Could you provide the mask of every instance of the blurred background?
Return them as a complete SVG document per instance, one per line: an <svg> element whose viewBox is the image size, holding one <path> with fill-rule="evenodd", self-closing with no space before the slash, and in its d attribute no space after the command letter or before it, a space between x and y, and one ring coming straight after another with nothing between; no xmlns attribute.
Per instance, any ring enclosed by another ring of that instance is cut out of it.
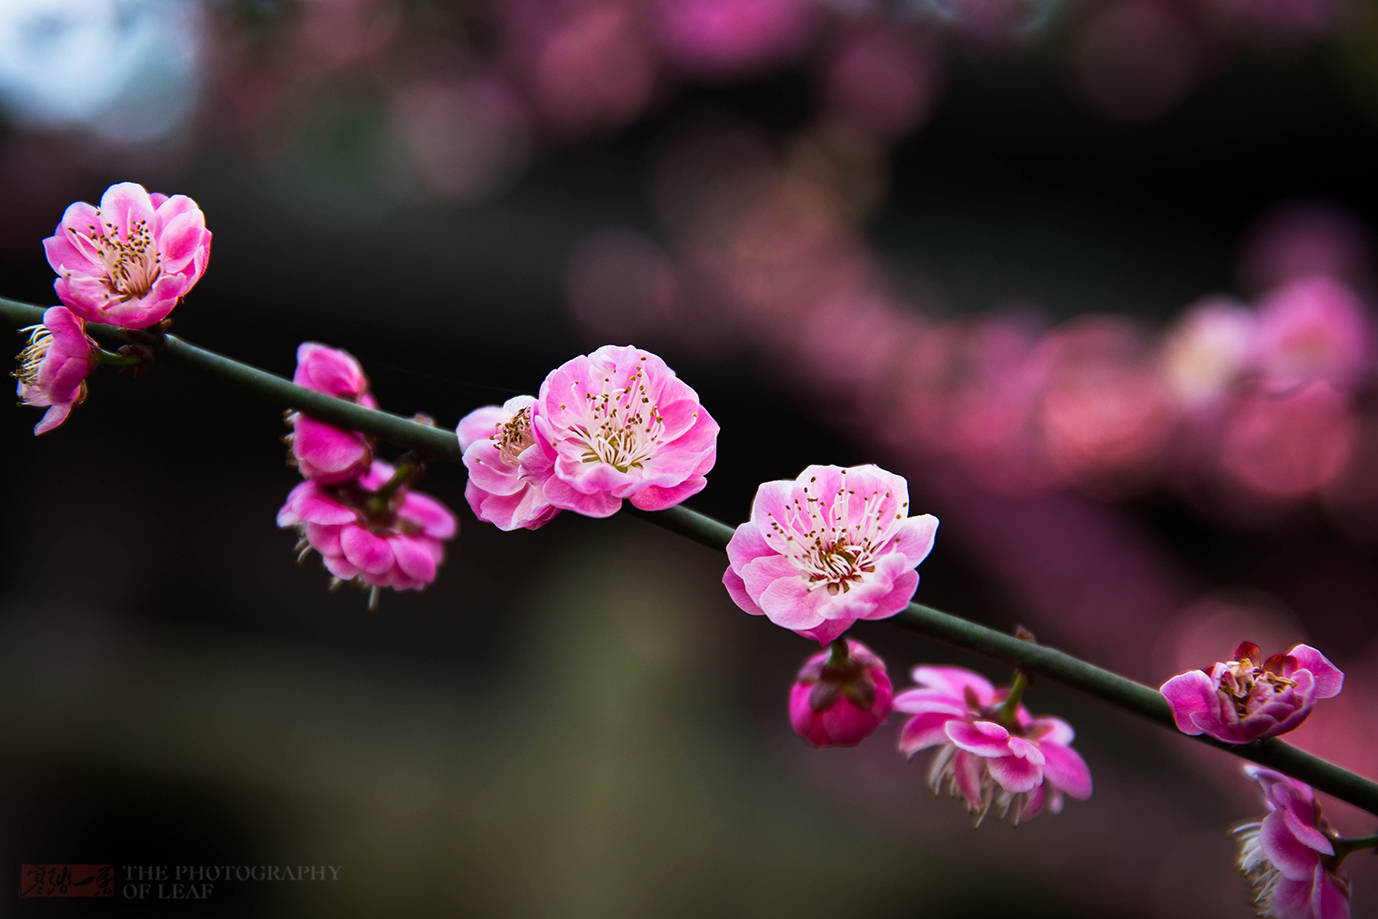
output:
<svg viewBox="0 0 1378 919"><path fill-rule="evenodd" d="M1376 776L1378 536L1378 425L1373 328L1378 6L1357 0L334 0L10 0L0 5L1 296L54 303L41 245L67 206L124 179L197 200L215 237L210 270L174 317L180 335L288 376L302 339L348 349L364 363L383 408L452 425L472 408L536 389L551 367L609 341L660 352L722 423L718 465L691 506L736 524L759 484L816 463L878 462L909 477L913 507L943 520L917 599L1004 630L1025 624L1043 640L1149 683L1226 656L1245 638L1277 652L1303 640L1328 652L1349 680L1291 739L1352 769ZM859 749L812 751L787 726L785 692L812 644L737 610L720 586L723 558L637 520L560 517L539 532L500 533L467 512L461 467L431 468L422 487L457 509L463 528L429 591L387 596L372 614L358 590L332 592L315 557L299 565L273 517L298 475L285 465L280 411L171 365L136 379L104 370L64 428L34 440L35 410L9 409L0 562L0 835L11 892L22 863L340 865L338 882L218 884L209 902L42 902L47 914L430 916L993 915L1151 918L1252 915L1227 829L1262 812L1237 762L1041 680L1025 701L1076 724L1096 795L1020 827L970 825L958 803L929 796L924 767L893 752L899 715ZM878 622L853 630L886 660L898 689L917 662L959 662L1004 682L1006 669ZM1356 917L1378 902L1374 858L1351 857ZM1344 835L1373 833L1375 818L1326 801ZM4 892L2 914L40 911Z"/></svg>

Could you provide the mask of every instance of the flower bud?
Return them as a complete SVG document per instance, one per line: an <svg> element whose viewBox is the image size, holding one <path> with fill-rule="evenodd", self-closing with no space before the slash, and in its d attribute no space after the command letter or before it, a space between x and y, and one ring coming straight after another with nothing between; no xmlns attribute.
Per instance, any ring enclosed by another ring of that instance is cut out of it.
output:
<svg viewBox="0 0 1378 919"><path fill-rule="evenodd" d="M868 648L855 640L836 640L829 649L811 656L800 670L791 689L789 703L790 720L795 732L815 747L854 746L874 732L891 711L893 690L883 662Z"/></svg>

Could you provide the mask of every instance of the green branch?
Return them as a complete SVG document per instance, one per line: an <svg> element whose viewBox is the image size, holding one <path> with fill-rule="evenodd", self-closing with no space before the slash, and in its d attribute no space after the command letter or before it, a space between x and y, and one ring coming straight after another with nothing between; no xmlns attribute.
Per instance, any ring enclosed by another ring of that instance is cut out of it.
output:
<svg viewBox="0 0 1378 919"><path fill-rule="evenodd" d="M1157 690L1047 646L1033 643L914 602L889 621L932 638L1004 661L1024 671L1063 683L1180 734L1176 729L1168 705ZM160 356L213 374L280 407L298 410L329 423L368 433L432 459L458 462L462 456L454 433L312 391L275 375L168 335ZM1297 778L1324 792L1378 815L1378 784L1274 738L1233 746L1201 735L1190 738ZM629 507L629 513L720 552L724 550L734 530L724 523L679 505L661 512L644 512ZM42 308L0 298L0 315L18 327L40 321ZM128 340L121 330L90 324L88 331L99 340L120 343Z"/></svg>

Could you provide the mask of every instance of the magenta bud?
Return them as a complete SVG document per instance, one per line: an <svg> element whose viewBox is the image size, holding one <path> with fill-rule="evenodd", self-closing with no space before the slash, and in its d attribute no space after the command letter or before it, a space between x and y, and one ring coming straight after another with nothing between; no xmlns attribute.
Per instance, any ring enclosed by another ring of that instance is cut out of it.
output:
<svg viewBox="0 0 1378 919"><path fill-rule="evenodd" d="M815 747L855 746L875 731L892 709L893 689L883 662L868 648L855 640L845 640L846 655L842 655L838 644L809 658L801 668L791 688L789 702L790 721L796 733Z"/></svg>

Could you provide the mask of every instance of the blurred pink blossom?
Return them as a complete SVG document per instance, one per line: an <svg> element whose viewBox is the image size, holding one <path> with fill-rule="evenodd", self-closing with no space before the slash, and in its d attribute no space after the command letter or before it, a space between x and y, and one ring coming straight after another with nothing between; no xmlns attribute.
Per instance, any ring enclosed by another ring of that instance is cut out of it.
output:
<svg viewBox="0 0 1378 919"><path fill-rule="evenodd" d="M163 320L204 273L209 257L211 234L205 227L204 215L189 197L149 194L142 186L126 181L110 186L102 196L100 208L81 201L68 206L54 236L43 241L48 261L59 276L54 285L60 300L80 317L88 321L113 324L127 328L145 328Z"/></svg>
<svg viewBox="0 0 1378 919"><path fill-rule="evenodd" d="M1324 382L1316 382L1283 397L1254 392L1241 395L1229 409L1221 434L1218 462L1229 480L1252 496L1275 500L1289 500L1320 492L1334 480L1345 467L1354 444L1356 425L1349 398Z"/></svg>
<svg viewBox="0 0 1378 919"><path fill-rule="evenodd" d="M1232 660L1216 662L1210 670L1195 670L1173 676L1160 687L1180 731L1189 735L1204 734L1227 743L1245 743L1291 731L1306 718L1316 702L1340 694L1345 676L1324 655L1309 645L1299 644L1284 654L1275 654L1264 660L1258 646L1246 641L1239 645Z"/></svg>
<svg viewBox="0 0 1378 919"><path fill-rule="evenodd" d="M1107 315L1075 321L1054 331L1042 343L1034 359L1040 366L1041 382L1035 416L1045 451L1053 464L1070 481L1100 487L1136 484L1149 470L1165 446L1174 420L1165 387L1145 338L1134 325Z"/></svg>
<svg viewBox="0 0 1378 919"><path fill-rule="evenodd" d="M291 412L287 418L293 429L290 439L292 458L304 476L324 484L337 484L352 481L368 471L373 461L373 440L362 433L336 427L297 412ZM293 381L298 385L371 408L377 408L377 403L369 392L368 380L356 359L347 352L316 343L306 342L299 346Z"/></svg>
<svg viewBox="0 0 1378 919"><path fill-rule="evenodd" d="M1242 249L1240 273L1248 289L1255 291L1269 290L1306 275L1326 275L1349 285L1361 285L1371 279L1373 240L1360 223L1346 211L1318 203L1300 203L1282 207L1266 215L1251 232Z"/></svg>
<svg viewBox="0 0 1378 919"><path fill-rule="evenodd" d="M961 797L978 825L992 809L1015 824L1040 814L1046 801L1053 813L1061 812L1064 793L1085 801L1093 793L1090 769L1070 745L1075 732L1064 720L1047 716L1034 717L1020 704L1007 718L1001 709L1009 695L1009 687L995 688L979 674L957 667L917 666L911 674L917 687L900 692L894 699L894 709L914 715L902 728L898 749L909 758L928 747L939 747L929 771L929 786L936 795L945 787L953 797Z"/></svg>
<svg viewBox="0 0 1378 919"><path fill-rule="evenodd" d="M1270 392L1286 392L1314 380L1323 379L1347 387L1354 386L1366 371L1371 351L1370 321L1364 306L1349 288L1328 276L1314 275L1293 280L1266 296L1259 308L1258 324L1249 359L1251 368L1262 377L1262 385Z"/></svg>
<svg viewBox="0 0 1378 919"><path fill-rule="evenodd" d="M376 605L378 589L419 590L432 583L444 554L443 542L456 535L457 523L450 511L432 497L410 490L405 482L394 481L396 470L388 464L375 459L369 472L355 482L330 487L307 479L292 490L276 518L279 528L297 527L301 535L297 546L303 556L312 549L319 553L326 568L337 581L354 581L370 589L370 609Z"/></svg>
<svg viewBox="0 0 1378 919"><path fill-rule="evenodd" d="M464 496L477 517L507 531L519 528L538 529L560 512L545 499L544 488L553 473L553 454L537 442L532 425L532 412L536 401L534 397L522 395L511 398L501 406L486 406L472 411L458 423L457 434L469 478Z"/></svg>
<svg viewBox="0 0 1378 919"><path fill-rule="evenodd" d="M83 322L63 306L54 306L44 311L42 323L24 331L31 331L29 342L18 356L19 368L13 375L18 379L16 391L23 405L48 408L34 430L36 436L62 425L72 408L85 400L87 392L86 379L96 365L97 344L86 335Z"/></svg>
<svg viewBox="0 0 1378 919"><path fill-rule="evenodd" d="M1251 764L1244 767L1245 774L1259 784L1268 813L1262 820L1243 824L1234 829L1240 845L1237 862L1240 872L1251 886L1259 916L1280 919L1350 919L1350 882L1335 858L1334 832L1323 816L1310 786L1279 773Z"/></svg>
<svg viewBox="0 0 1378 919"><path fill-rule="evenodd" d="M1243 373L1256 326L1255 314L1245 305L1228 297L1208 297L1192 305L1167 331L1161 345L1161 366L1166 386L1183 410L1194 411L1216 405L1231 392Z"/></svg>
<svg viewBox="0 0 1378 919"><path fill-rule="evenodd" d="M695 391L677 377L660 357L635 347L605 346L586 356L576 357L550 373L542 384L531 416L540 447L554 455L554 475L545 482L544 497L552 506L596 517L610 516L628 499L641 510L663 510L702 490L716 458L717 423L701 404Z"/></svg>
<svg viewBox="0 0 1378 919"><path fill-rule="evenodd" d="M903 32L893 28L872 27L858 30L843 37L830 54L823 71L825 106L831 118L882 140L896 140L913 130L928 114L935 103L941 77L941 59L935 45L923 35Z"/></svg>
<svg viewBox="0 0 1378 919"><path fill-rule="evenodd" d="M1161 116L1178 106L1198 80L1201 67L1201 42L1192 22L1172 5L1145 0L1129 0L1096 7L1078 37L1072 62L1079 89L1098 110L1117 121L1147 121Z"/></svg>
<svg viewBox="0 0 1378 919"><path fill-rule="evenodd" d="M731 76L766 66L801 50L812 29L813 11L808 0L654 0L655 32L666 57L671 64L691 74L703 76Z"/></svg>
<svg viewBox="0 0 1378 919"><path fill-rule="evenodd" d="M893 689L883 662L867 647L859 642L848 639L810 657L799 671L790 690L789 703L790 720L795 732L815 747L854 747L875 731L888 715L892 706Z"/></svg>
<svg viewBox="0 0 1378 919"><path fill-rule="evenodd" d="M938 522L932 515L908 516L908 485L904 478L872 465L850 467L808 466L796 479L765 482L757 489L750 520L738 526L727 547L730 564L722 579L736 605L752 615L765 615L771 622L825 644L837 638L859 619L883 619L901 611L914 595L920 577L915 569L932 550Z"/></svg>

